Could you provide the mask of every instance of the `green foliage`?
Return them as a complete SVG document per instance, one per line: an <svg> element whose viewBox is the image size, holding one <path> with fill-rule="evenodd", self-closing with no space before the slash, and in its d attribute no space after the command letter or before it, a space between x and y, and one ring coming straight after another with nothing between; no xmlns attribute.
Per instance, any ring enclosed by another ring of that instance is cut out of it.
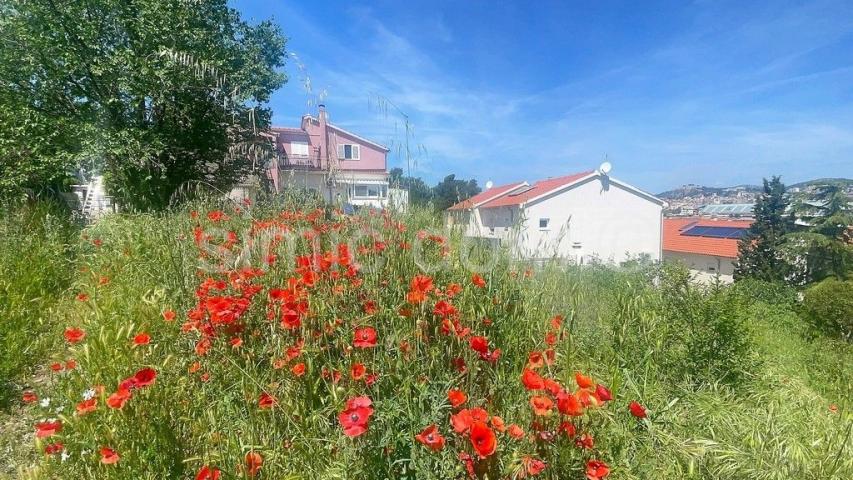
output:
<svg viewBox="0 0 853 480"><path fill-rule="evenodd" d="M481 191L475 179L468 180L460 179L456 179L454 173L447 176L432 189L435 207L439 211L443 211L454 204L471 197L481 192Z"/></svg>
<svg viewBox="0 0 853 480"><path fill-rule="evenodd" d="M672 345L670 353L665 360L671 372L677 374L677 380L695 384L710 384L719 383L734 385L741 381L756 368L753 337L748 318L744 313L745 303L742 296L730 288L714 285L706 289L691 283L689 271L681 266L666 266L661 269L659 311L665 325L666 342Z"/></svg>
<svg viewBox="0 0 853 480"><path fill-rule="evenodd" d="M398 167L390 169L389 176L389 181L392 186L405 189L409 192L409 205L421 207L428 205L432 198L432 192L430 188L421 178L417 177L404 176L402 169Z"/></svg>
<svg viewBox="0 0 853 480"><path fill-rule="evenodd" d="M48 322L53 307L67 295L66 289L70 283L73 273L72 263L73 251L71 247L77 230L68 220L68 212L52 202L38 202L30 205L4 205L0 212L0 408L5 407L11 396L19 394L19 386L36 362L43 360L46 348L54 343L55 326Z"/></svg>
<svg viewBox="0 0 853 480"><path fill-rule="evenodd" d="M814 325L820 329L849 340L853 338L853 280L841 281L834 278L829 278L806 289L803 296L803 308L805 315Z"/></svg>
<svg viewBox="0 0 853 480"><path fill-rule="evenodd" d="M739 241L739 252L734 273L735 279L750 277L768 281L775 281L784 280L788 272L788 266L781 257L779 250L785 235L792 230L793 220L786 212L789 202L785 187L779 176L773 176L770 181L763 179L763 192L758 196L754 209L755 220L750 227L747 234Z"/></svg>
<svg viewBox="0 0 853 480"><path fill-rule="evenodd" d="M264 151L269 147L256 133L268 126L270 111L264 107L272 92L284 83L283 65L285 40L278 26L270 22L249 25L223 0L195 2L152 0L95 0L87 2L60 2L52 0L9 0L0 7L0 22L3 46L0 52L0 179L6 187L24 187L60 181L72 166L105 173L108 190L126 206L137 209L161 209L167 206L174 191L186 181L201 180L225 190L251 172L263 167Z"/></svg>

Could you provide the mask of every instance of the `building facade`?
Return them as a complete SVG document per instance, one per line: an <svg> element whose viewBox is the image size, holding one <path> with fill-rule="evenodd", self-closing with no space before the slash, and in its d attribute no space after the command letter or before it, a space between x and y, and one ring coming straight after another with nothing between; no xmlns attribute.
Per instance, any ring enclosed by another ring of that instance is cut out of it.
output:
<svg viewBox="0 0 853 480"><path fill-rule="evenodd" d="M486 239L510 247L518 257L534 259L561 258L581 264L597 261L616 263L640 257L655 261L661 260L661 225L664 202L652 195L618 180L599 170L541 180L533 183L519 182L491 188L474 197L451 207L448 211L448 223L464 229L466 236Z"/></svg>
<svg viewBox="0 0 853 480"><path fill-rule="evenodd" d="M327 203L385 208L392 205L402 207L405 203L405 192L389 188L387 161L388 148L330 123L324 104L320 105L317 117L309 115L302 116L300 128L272 127L271 132L279 154L279 160L270 166L269 175L277 192L285 188L301 188L314 192Z"/></svg>

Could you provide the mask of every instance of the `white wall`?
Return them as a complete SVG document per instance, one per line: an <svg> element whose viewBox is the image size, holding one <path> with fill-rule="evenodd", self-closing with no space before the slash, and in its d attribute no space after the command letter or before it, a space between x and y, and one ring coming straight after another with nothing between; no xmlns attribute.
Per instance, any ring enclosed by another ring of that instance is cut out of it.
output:
<svg viewBox="0 0 853 480"><path fill-rule="evenodd" d="M729 283L733 282L734 262L736 259L691 253L684 253L680 252L664 251L663 256L665 261L679 262L684 264L690 271L696 281L700 283L711 283L719 276L719 280L725 283Z"/></svg>
<svg viewBox="0 0 853 480"><path fill-rule="evenodd" d="M574 187L528 204L524 211L524 221L518 242L521 255L534 258L554 256L587 260L594 255L604 262L619 262L638 255L648 255L651 260L661 260L661 237L662 205L643 195L609 181L604 177L596 176ZM549 227L543 230L539 228L539 218L549 218Z"/></svg>

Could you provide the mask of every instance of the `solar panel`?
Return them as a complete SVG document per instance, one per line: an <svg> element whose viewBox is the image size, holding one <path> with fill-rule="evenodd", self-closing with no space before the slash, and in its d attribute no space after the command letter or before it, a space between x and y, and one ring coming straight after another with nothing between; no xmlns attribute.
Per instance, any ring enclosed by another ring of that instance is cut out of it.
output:
<svg viewBox="0 0 853 480"><path fill-rule="evenodd" d="M686 236L697 236L713 238L732 239L739 239L746 234L748 228L742 227L703 226L695 226L681 233Z"/></svg>

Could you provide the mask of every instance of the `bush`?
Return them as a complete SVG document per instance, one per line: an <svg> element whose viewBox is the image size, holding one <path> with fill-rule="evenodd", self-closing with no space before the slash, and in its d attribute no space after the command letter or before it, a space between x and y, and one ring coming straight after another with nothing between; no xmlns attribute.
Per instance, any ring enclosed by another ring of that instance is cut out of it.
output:
<svg viewBox="0 0 853 480"><path fill-rule="evenodd" d="M670 374L679 380L685 380L691 384L720 382L726 384L735 385L756 368L753 335L744 299L738 291L723 285L716 285L706 288L692 284L688 270L682 266L667 265L661 269L658 309L666 326L664 335L669 346L667 356L662 360Z"/></svg>
<svg viewBox="0 0 853 480"><path fill-rule="evenodd" d="M834 278L830 278L808 288L804 293L802 305L804 315L819 329L834 335L839 335L843 338L849 340L853 337L853 280L841 281Z"/></svg>

